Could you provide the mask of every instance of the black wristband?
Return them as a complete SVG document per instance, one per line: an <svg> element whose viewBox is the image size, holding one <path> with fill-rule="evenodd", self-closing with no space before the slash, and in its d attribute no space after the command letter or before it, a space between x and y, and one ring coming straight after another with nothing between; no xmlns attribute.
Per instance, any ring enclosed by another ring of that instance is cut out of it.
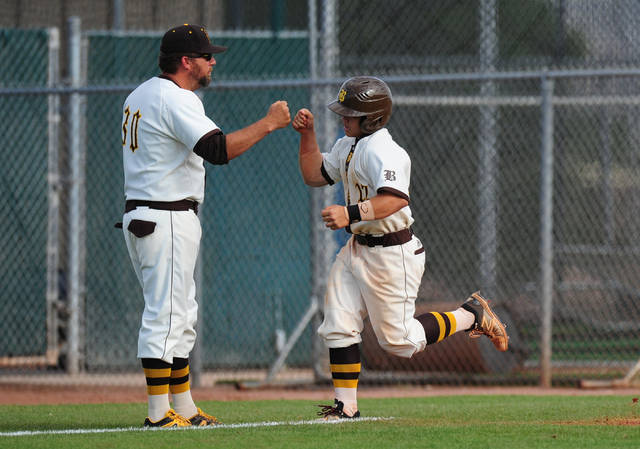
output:
<svg viewBox="0 0 640 449"><path fill-rule="evenodd" d="M351 205L347 206L347 210L349 219L349 222L352 223L361 221L361 217L360 210L357 204L355 205Z"/></svg>

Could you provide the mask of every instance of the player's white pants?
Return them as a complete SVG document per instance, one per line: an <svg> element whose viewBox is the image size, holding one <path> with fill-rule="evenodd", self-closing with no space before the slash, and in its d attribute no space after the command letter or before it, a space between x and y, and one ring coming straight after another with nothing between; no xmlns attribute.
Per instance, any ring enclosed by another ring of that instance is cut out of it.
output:
<svg viewBox="0 0 640 449"><path fill-rule="evenodd" d="M195 329L198 305L195 300L195 288L194 273L201 235L200 221L194 211L167 211L139 207L123 216L123 228L125 240L134 269L142 288L145 303L138 340L138 358L157 358L172 364L174 357L187 358L194 345L196 336ZM157 223L154 232L149 235L139 238L127 230L131 219L150 221Z"/></svg>
<svg viewBox="0 0 640 449"><path fill-rule="evenodd" d="M368 314L377 339L382 348L395 355L408 358L426 347L426 339L423 326L414 318L416 298L424 271L425 257L420 240L414 236L412 240L402 245L387 247L378 246L370 247L358 244L352 236L338 254L330 272L324 306L324 320L317 332L323 338L329 348L339 348L362 342L361 333L363 329L363 321Z"/></svg>

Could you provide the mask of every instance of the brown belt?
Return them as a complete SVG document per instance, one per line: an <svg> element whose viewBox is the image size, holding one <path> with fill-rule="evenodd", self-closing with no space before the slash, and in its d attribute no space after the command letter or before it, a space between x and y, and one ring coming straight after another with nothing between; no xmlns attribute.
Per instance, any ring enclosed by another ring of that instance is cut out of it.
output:
<svg viewBox="0 0 640 449"><path fill-rule="evenodd" d="M151 209L175 211L182 211L193 210L197 216L198 210L198 203L195 201L188 200L184 200L169 202L150 201L140 200L127 200L125 204L125 214L139 207L147 207Z"/></svg>
<svg viewBox="0 0 640 449"><path fill-rule="evenodd" d="M396 232L385 234L381 236L363 235L353 235L358 243L371 247L377 246L381 246L385 247L399 245L403 244L411 240L413 233L410 229L405 229Z"/></svg>

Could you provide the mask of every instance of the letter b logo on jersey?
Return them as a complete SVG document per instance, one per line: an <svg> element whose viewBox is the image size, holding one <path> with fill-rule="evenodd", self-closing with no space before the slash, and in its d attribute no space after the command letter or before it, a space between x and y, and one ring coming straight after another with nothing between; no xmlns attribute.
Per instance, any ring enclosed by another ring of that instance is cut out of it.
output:
<svg viewBox="0 0 640 449"><path fill-rule="evenodd" d="M395 171L391 170L385 170L384 172L385 180L390 181L396 181L396 176Z"/></svg>

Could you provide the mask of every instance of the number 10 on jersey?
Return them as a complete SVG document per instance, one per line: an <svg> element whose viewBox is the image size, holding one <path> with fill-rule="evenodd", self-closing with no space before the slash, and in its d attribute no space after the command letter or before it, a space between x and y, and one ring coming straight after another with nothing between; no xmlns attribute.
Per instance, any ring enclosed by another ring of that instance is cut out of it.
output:
<svg viewBox="0 0 640 449"><path fill-rule="evenodd" d="M138 147L138 125L141 115L138 109L132 116L128 105L124 111L124 121L122 127L122 142L123 148L126 144L128 134L130 141L129 148L133 153ZM128 124L131 115L132 120L128 131Z"/></svg>

